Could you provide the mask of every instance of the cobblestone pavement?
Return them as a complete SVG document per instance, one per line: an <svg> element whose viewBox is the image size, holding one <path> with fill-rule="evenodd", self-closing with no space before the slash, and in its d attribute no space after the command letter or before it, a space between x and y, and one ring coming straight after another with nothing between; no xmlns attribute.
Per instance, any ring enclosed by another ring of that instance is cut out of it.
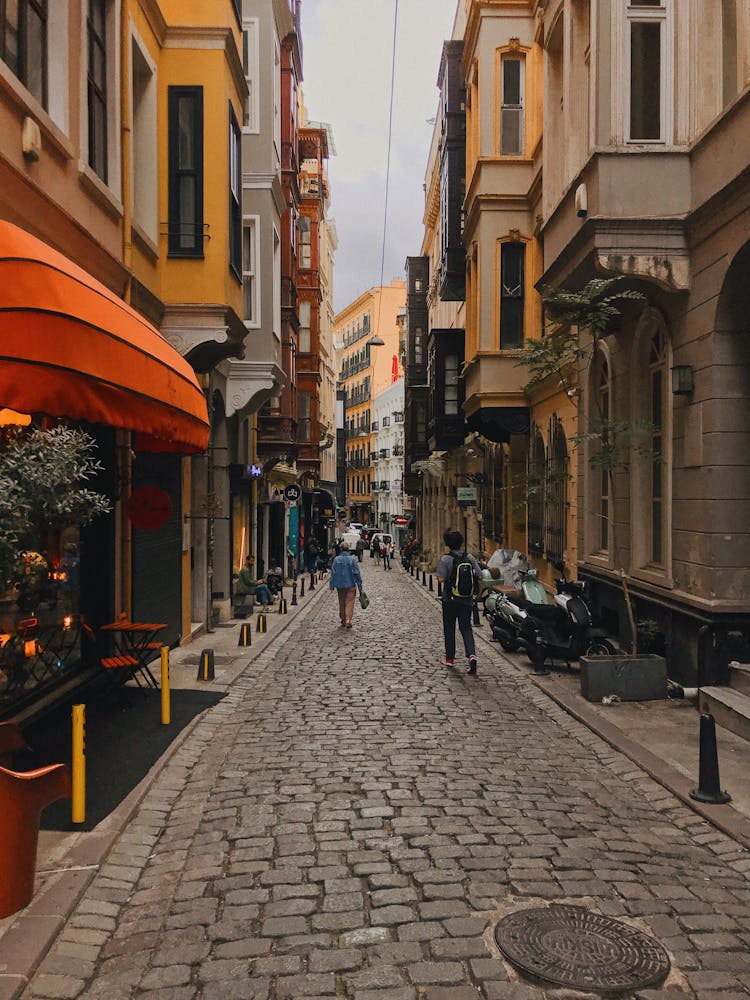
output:
<svg viewBox="0 0 750 1000"><path fill-rule="evenodd" d="M362 1000L488 1000L583 996L524 982L500 957L491 937L497 918L516 908L564 900L622 919L656 936L671 954L674 968L666 985L637 996L746 997L750 994L750 856L560 709L528 680L528 667L508 661L497 647L481 642L478 678L442 668L438 607L399 567L388 574L365 561L365 585L373 601L367 612L357 610L352 631L338 629L335 598L326 595L247 667L224 700L204 716L154 784L26 990L23 998L146 997L150 1000L293 1000L336 996Z"/></svg>

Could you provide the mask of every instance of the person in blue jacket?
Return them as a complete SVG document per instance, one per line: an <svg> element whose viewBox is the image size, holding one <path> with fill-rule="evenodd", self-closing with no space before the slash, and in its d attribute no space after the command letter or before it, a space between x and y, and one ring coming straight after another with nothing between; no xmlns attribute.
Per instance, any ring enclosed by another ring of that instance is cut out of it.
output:
<svg viewBox="0 0 750 1000"><path fill-rule="evenodd" d="M329 585L331 591L337 590L338 594L341 627L352 628L352 618L357 590L362 590L362 576L357 560L351 553L347 542L342 541L340 547L340 554L332 561Z"/></svg>

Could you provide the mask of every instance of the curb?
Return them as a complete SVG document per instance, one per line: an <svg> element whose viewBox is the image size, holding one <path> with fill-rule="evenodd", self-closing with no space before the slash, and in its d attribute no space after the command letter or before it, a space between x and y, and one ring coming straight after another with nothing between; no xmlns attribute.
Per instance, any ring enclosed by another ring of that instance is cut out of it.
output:
<svg viewBox="0 0 750 1000"><path fill-rule="evenodd" d="M738 843L746 850L750 850L750 820L733 808L731 804L723 805L721 815L717 815L711 807L692 798L689 793L696 783L643 746L630 739L621 729L598 716L584 704L574 704L562 694L552 690L547 679L521 671L534 685L575 720L585 726L610 746L620 752L679 800L717 829ZM476 633L474 637L485 644L493 653L518 671L519 665L494 646L490 646L490 640L480 633ZM437 596L406 572L418 589L428 600Z"/></svg>
<svg viewBox="0 0 750 1000"><path fill-rule="evenodd" d="M212 707L208 707L198 714L181 730L148 772L123 800L94 830L80 833L78 840L65 854L62 868L53 870L58 876L45 884L26 908L8 918L11 922L0 938L0 1000L18 1000L36 972L97 873L113 846L147 794L151 786ZM293 614L286 615L279 628L263 636L264 641L248 647L236 647L247 655L243 670L277 638L283 635L294 620L306 618L308 610L318 604L316 599L308 601ZM185 650L204 641L211 633L202 632L180 649ZM327 579L320 589L321 593L328 593ZM214 685L219 690L229 687L230 683Z"/></svg>

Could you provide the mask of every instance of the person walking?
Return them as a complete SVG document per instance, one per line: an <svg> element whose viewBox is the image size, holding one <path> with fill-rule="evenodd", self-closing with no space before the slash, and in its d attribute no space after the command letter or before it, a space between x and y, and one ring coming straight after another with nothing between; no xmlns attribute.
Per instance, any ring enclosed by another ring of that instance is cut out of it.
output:
<svg viewBox="0 0 750 1000"><path fill-rule="evenodd" d="M355 546L357 562L361 564L363 560L363 554L367 544L361 536L357 541Z"/></svg>
<svg viewBox="0 0 750 1000"><path fill-rule="evenodd" d="M454 667L456 644L456 623L461 634L468 663L468 674L475 675L477 671L477 660L472 625L473 599L479 588L481 573L477 560L465 551L463 535L457 531L448 529L444 534L444 543L450 551L441 558L436 571L437 578L442 584L442 606L445 652L443 665L450 668Z"/></svg>
<svg viewBox="0 0 750 1000"><path fill-rule="evenodd" d="M341 553L332 562L329 585L330 591L337 590L338 594L340 621L342 627L352 628L352 618L357 590L362 590L362 577L358 563L349 550L349 544L345 541L341 541Z"/></svg>

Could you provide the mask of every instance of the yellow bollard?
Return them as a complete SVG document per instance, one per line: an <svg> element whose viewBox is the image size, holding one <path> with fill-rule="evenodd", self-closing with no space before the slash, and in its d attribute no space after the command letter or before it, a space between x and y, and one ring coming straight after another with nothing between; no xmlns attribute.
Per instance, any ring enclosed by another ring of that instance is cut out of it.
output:
<svg viewBox="0 0 750 1000"><path fill-rule="evenodd" d="M72 705L72 803L71 818L73 823L83 823L85 819L86 777L85 744L85 704Z"/></svg>
<svg viewBox="0 0 750 1000"><path fill-rule="evenodd" d="M163 725L169 725L171 720L170 701L169 664L169 647L161 646L161 721Z"/></svg>

